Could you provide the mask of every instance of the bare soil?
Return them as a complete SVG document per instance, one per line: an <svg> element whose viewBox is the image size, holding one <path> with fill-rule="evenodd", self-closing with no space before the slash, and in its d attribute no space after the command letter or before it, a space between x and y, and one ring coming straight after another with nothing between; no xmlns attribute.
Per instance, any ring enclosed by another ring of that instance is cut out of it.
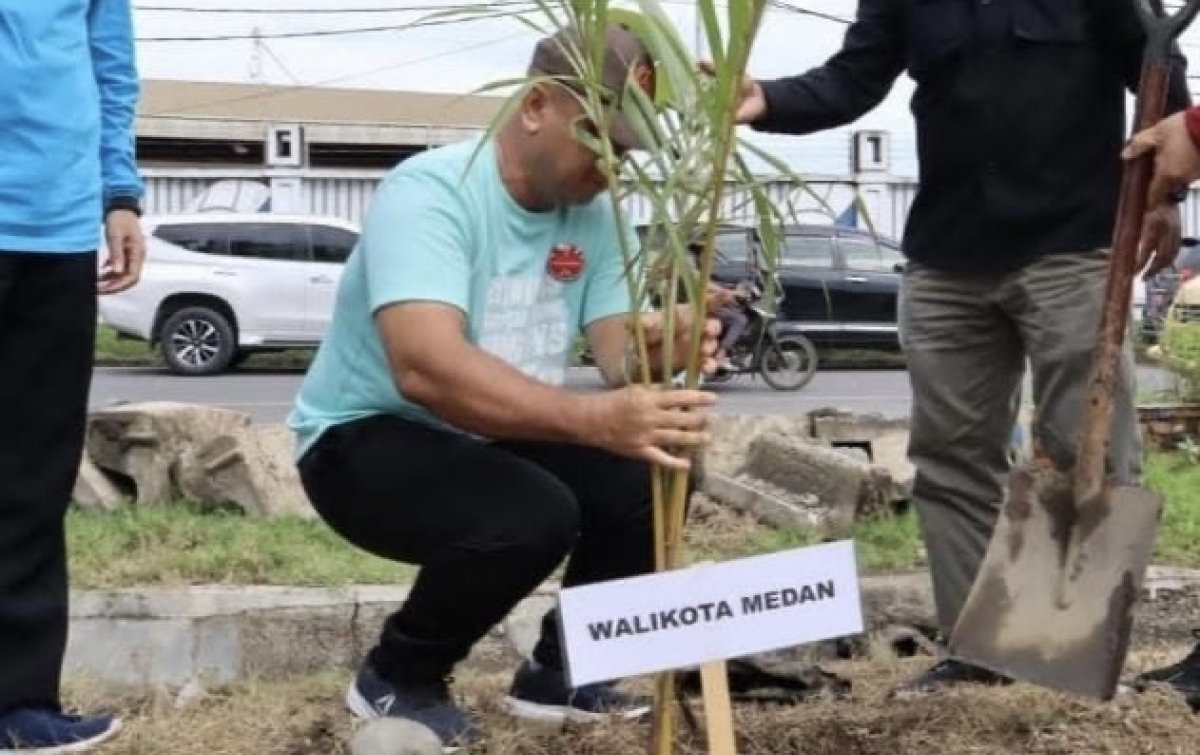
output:
<svg viewBox="0 0 1200 755"><path fill-rule="evenodd" d="M842 661L825 668L853 681L850 699L815 699L801 704L771 707L738 704L735 711L740 755L926 755L937 753L970 753L974 755L1119 755L1158 754L1189 755L1196 752L1200 721L1181 700L1163 690L1123 694L1110 704L1088 701L1029 686L965 689L902 702L887 700L887 689L928 665L929 658ZM346 752L353 725L341 702L348 675L340 674L273 684L247 684L217 691L183 706L167 695L104 701L108 708L115 706L127 720L124 731L102 751L108 755L338 755ZM482 755L610 755L648 751L649 724L629 723L559 729L515 724L497 708L508 678L500 674L460 679L455 688L469 706L481 716L489 738L476 752ZM1185 647L1141 649L1130 662L1131 672L1177 658ZM703 736L680 727L680 755L706 753ZM75 684L69 695L75 704L93 708L102 702L83 685Z"/></svg>

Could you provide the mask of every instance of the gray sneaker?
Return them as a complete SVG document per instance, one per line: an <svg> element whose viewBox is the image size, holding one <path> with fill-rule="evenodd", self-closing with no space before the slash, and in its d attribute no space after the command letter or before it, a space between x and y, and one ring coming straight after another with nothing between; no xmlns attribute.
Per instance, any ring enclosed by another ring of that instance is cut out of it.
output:
<svg viewBox="0 0 1200 755"><path fill-rule="evenodd" d="M402 718L421 724L434 732L442 742L444 752L453 752L476 743L480 738L480 733L467 714L451 698L447 681L443 680L415 683L411 682L393 683L382 678L369 662L364 664L347 692L346 703L353 714L362 719L389 717Z"/></svg>

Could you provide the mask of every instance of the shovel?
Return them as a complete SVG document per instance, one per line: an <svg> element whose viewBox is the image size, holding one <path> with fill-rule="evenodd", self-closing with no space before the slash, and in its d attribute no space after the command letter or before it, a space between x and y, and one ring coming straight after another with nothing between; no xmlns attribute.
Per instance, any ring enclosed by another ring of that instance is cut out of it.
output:
<svg viewBox="0 0 1200 755"><path fill-rule="evenodd" d="M1115 389L1127 322L1141 230L1153 166L1152 155L1125 165L1114 233L1105 302L1073 471L1059 471L1042 464L1014 468L1009 478L1007 498L982 565L948 643L949 656L1003 675L1071 693L1107 701L1115 694L1128 649L1134 606L1140 595L1162 508L1162 498L1141 486L1112 484L1106 470ZM1135 132L1150 127L1164 116L1170 55L1175 40L1200 11L1200 0L1190 0L1174 16L1166 16L1157 0L1135 0L1147 37L1137 102Z"/></svg>

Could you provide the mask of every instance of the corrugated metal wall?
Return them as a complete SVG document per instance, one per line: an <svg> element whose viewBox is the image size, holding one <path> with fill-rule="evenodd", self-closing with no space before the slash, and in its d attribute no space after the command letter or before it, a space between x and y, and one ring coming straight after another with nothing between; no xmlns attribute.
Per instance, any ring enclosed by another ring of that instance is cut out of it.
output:
<svg viewBox="0 0 1200 755"><path fill-rule="evenodd" d="M365 215L381 177L335 178L314 178L306 182L308 211L313 214L334 216L360 223Z"/></svg>
<svg viewBox="0 0 1200 755"><path fill-rule="evenodd" d="M385 173L361 171L348 172L325 171L301 176L299 195L290 197L291 211L306 214L330 215L358 223L364 218L374 192ZM223 180L254 180L269 184L278 178L294 181L296 177L242 169L210 170L191 168L176 171L159 168L146 172L147 195L145 204L149 214L169 214L183 212L189 203L215 182ZM848 180L821 179L802 190L782 182L772 183L768 193L778 205L790 202L802 220L813 222L829 222L847 207L855 196L855 185ZM902 235L906 217L916 193L916 182L864 183L858 187L858 194L876 232L896 238ZM1183 208L1184 235L1200 235L1200 191L1194 188ZM731 220L753 221L754 212L743 196L734 193L726 198L724 215ZM632 196L623 204L634 220L650 215L649 203L644 197Z"/></svg>
<svg viewBox="0 0 1200 755"><path fill-rule="evenodd" d="M183 212L188 203L200 194L214 182L230 176L215 175L210 178L156 175L146 177L146 192L144 207L147 214L173 214Z"/></svg>

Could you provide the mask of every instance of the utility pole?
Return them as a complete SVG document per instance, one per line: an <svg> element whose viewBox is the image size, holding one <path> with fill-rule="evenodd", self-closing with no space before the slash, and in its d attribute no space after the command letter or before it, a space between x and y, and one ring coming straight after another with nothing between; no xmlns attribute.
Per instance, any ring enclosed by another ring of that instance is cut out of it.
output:
<svg viewBox="0 0 1200 755"><path fill-rule="evenodd" d="M261 34L261 29L257 26L252 29L252 48L249 66L249 77L250 83L257 84L264 83L263 68L263 49L264 43Z"/></svg>

